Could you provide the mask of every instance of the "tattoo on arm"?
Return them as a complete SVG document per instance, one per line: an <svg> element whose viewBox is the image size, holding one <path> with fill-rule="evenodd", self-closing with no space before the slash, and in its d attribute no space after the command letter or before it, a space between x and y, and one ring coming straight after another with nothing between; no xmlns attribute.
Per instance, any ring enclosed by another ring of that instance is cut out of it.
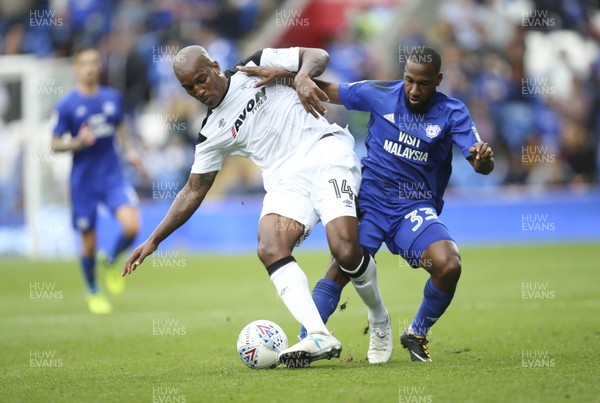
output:
<svg viewBox="0 0 600 403"><path fill-rule="evenodd" d="M152 236L158 244L187 221L193 214L198 209L215 180L218 171L201 174L191 174L186 184L179 192L164 219L155 230Z"/></svg>
<svg viewBox="0 0 600 403"><path fill-rule="evenodd" d="M298 73L305 73L311 78L319 76L324 72L328 64L329 60L329 56L327 52L321 49L311 48L300 48L300 63Z"/></svg>
<svg viewBox="0 0 600 403"><path fill-rule="evenodd" d="M218 172L219 171L215 171L204 174L195 175L191 175L188 183L196 190L199 191L206 187L204 195L206 194L214 182L214 181Z"/></svg>

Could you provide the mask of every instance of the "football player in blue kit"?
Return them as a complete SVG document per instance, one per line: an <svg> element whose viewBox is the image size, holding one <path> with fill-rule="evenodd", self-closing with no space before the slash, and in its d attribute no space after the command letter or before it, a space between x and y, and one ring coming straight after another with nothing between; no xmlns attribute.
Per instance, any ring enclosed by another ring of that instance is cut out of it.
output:
<svg viewBox="0 0 600 403"><path fill-rule="evenodd" d="M392 253L400 255L414 268L423 268L431 275L425 285L422 303L411 324L401 334L401 343L410 353L411 361L431 362L426 336L429 330L450 305L461 273L461 257L457 246L448 230L438 217L444 207L443 195L451 175L452 145L456 144L475 171L481 174L489 174L494 168L493 152L490 146L482 141L464 103L435 90L442 80L441 58L435 50L429 47L416 47L406 58L403 81L366 81L339 84L314 80L323 91L322 100L343 105L348 109L370 112L366 142L367 155L362 161L362 180L358 195L359 208L364 214L359 227L359 243L374 256L384 241ZM325 323L333 313L339 302L342 289L349 281L333 259L324 276L313 289L313 298ZM289 76L287 72L244 68L245 73L260 75L266 81ZM326 115L326 109L321 103L311 108L313 114Z"/></svg>
<svg viewBox="0 0 600 403"><path fill-rule="evenodd" d="M88 292L87 300L90 311L99 314L109 313L112 309L110 303L100 292L96 279L96 222L98 205L102 203L112 212L119 222L122 230L112 249L108 251L103 259L107 269L104 274L106 287L109 291L116 294L123 291L124 281L113 264L119 254L131 245L139 229L140 221L136 195L133 189L126 184L121 171L121 167L115 146L115 137L117 137L128 161L132 163L137 169L141 169L141 161L130 145L128 128L123 120L121 95L117 91L100 85L100 55L96 49L85 47L76 51L74 55L74 69L76 77L76 87L57 103L53 117L53 129L52 149L56 152L72 152L73 160L70 178L70 195L72 207L72 222L75 229L81 233L82 247L81 265Z"/></svg>

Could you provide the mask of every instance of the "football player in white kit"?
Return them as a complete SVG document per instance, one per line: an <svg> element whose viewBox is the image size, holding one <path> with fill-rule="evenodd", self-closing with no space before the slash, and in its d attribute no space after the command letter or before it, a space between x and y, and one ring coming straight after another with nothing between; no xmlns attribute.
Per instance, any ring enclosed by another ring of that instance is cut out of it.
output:
<svg viewBox="0 0 600 403"><path fill-rule="evenodd" d="M134 250L124 266L123 275L130 273L156 250L161 241L188 220L200 205L213 183L226 155L246 156L261 168L266 192L258 227L258 254L281 298L291 313L307 330L308 336L279 354L279 361L289 367L309 366L312 361L339 356L343 346L329 331L320 316L310 294L307 278L292 255L292 249L304 239L319 220L325 225L330 252L350 278L369 311L369 319L372 324L389 324L389 316L381 298L377 281L375 260L359 245L355 198L360 182L359 162L353 150L354 139L348 131L305 109L299 97L320 108L323 95L311 78L322 74L323 58L329 58L324 50L307 48L265 49L242 61L241 66L273 66L296 72L293 88L283 85L254 86L260 80L235 69L223 71L201 46L190 46L178 51L173 65L175 74L188 94L209 108L198 137L194 161L188 181L175 199L166 216L144 243ZM368 356L371 363L388 361L392 351L392 339L384 341L371 339Z"/></svg>

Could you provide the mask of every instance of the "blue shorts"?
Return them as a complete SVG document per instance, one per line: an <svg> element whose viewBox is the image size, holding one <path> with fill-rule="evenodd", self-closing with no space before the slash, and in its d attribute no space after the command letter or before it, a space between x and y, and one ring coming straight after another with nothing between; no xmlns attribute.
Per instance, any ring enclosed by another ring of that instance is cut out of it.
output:
<svg viewBox="0 0 600 403"><path fill-rule="evenodd" d="M118 185L107 187L103 189L84 189L80 188L76 189L71 188L72 215L72 223L74 228L81 232L86 232L95 229L97 216L97 209L100 204L104 205L114 214L119 207L126 205L132 205L134 206L138 204L138 199L134 189L130 186L123 183Z"/></svg>
<svg viewBox="0 0 600 403"><path fill-rule="evenodd" d="M421 260L422 254L432 243L442 240L449 240L454 241L450 235L447 228L439 219L434 209L425 204L415 204L405 210L388 214L380 212L368 205L359 204L360 209L365 213L359 225L359 242L364 247L374 256L384 241L391 253L402 256L412 268L422 267Z"/></svg>

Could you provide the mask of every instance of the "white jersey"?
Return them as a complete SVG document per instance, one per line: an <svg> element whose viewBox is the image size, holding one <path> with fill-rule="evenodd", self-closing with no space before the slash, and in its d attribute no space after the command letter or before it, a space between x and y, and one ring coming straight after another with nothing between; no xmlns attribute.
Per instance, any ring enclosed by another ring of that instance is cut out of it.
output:
<svg viewBox="0 0 600 403"><path fill-rule="evenodd" d="M298 159L326 133L336 133L352 146L354 141L351 135L336 124L331 124L323 117L317 119L305 111L295 90L285 85L273 83L259 88L252 88L253 84L259 81L258 77L249 76L235 68L225 72L225 76L229 79L229 86L225 96L217 107L209 110L199 135L195 153L195 159L191 173L205 173L219 170L226 155L234 155L247 157L262 169L264 189L269 191L269 185L278 175L280 171L301 163ZM242 65L251 66L273 66L296 72L299 65L299 47L286 49L265 49L242 61Z"/></svg>

